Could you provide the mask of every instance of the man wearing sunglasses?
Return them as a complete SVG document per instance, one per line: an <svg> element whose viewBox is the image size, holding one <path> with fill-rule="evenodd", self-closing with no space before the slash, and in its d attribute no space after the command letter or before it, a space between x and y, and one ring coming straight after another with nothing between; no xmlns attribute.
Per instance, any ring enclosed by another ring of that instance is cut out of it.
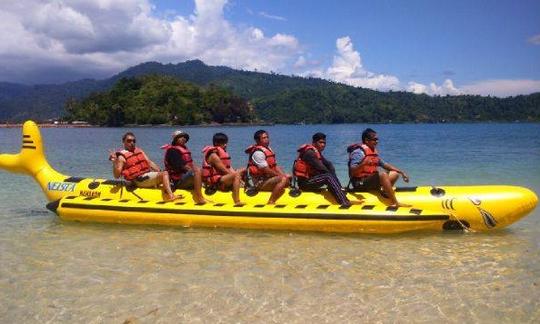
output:
<svg viewBox="0 0 540 324"><path fill-rule="evenodd" d="M113 174L116 179L122 177L127 181L132 182L135 186L143 188L154 188L162 185L163 196L164 200L169 201L174 200L181 197L174 195L169 185L169 177L167 171L160 171L160 168L152 161L148 158L144 151L137 147L135 135L131 132L127 132L122 138L124 149L118 152L111 152L108 159L113 162Z"/></svg>
<svg viewBox="0 0 540 324"><path fill-rule="evenodd" d="M348 147L349 159L349 172L350 180L354 190L360 191L381 190L381 187L390 200L392 207L410 207L410 205L404 204L397 201L393 187L400 175L406 183L409 181L407 174L394 166L384 161L380 158L376 148L378 141L377 133L372 128L367 128L362 134L362 144L354 144ZM389 172L378 172L379 166Z"/></svg>

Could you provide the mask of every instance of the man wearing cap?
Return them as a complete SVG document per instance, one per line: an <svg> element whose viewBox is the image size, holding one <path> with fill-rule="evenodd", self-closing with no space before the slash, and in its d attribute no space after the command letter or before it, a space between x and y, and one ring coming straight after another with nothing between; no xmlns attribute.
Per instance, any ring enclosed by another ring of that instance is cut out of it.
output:
<svg viewBox="0 0 540 324"><path fill-rule="evenodd" d="M172 187L176 189L193 189L194 201L198 204L204 204L206 201L202 194L202 181L200 168L194 165L190 151L186 146L186 144L189 140L189 134L180 130L178 130L172 133L172 143L161 147L166 150L164 160L165 167L172 182Z"/></svg>

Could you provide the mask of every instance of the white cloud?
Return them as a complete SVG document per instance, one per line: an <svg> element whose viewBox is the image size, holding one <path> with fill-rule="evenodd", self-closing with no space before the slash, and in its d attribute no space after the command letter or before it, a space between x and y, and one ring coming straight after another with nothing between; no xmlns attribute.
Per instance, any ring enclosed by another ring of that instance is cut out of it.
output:
<svg viewBox="0 0 540 324"><path fill-rule="evenodd" d="M170 31L166 23L151 16L152 12L151 5L144 0L102 1L83 0L73 1L54 1L44 4L38 0L23 0L26 7L23 11L16 8L10 12L16 17L27 31L37 36L60 42L68 53L83 54L98 52L107 52L111 53L124 50L132 50L164 42L169 38Z"/></svg>
<svg viewBox="0 0 540 324"><path fill-rule="evenodd" d="M303 55L300 55L296 61L293 66L296 68L303 68L307 65L307 61Z"/></svg>
<svg viewBox="0 0 540 324"><path fill-rule="evenodd" d="M251 31L252 40L256 41L264 39L264 34L261 30L257 28L253 28Z"/></svg>
<svg viewBox="0 0 540 324"><path fill-rule="evenodd" d="M439 86L434 83L430 83L429 86L419 83L412 81L408 83L407 91L412 92L418 94L424 93L430 95L441 95L439 96L448 95L458 95L463 93L463 91L455 87L452 80L446 79L443 84Z"/></svg>
<svg viewBox="0 0 540 324"><path fill-rule="evenodd" d="M536 92L540 92L540 80L485 80L466 85L461 87L465 93L471 94L488 95L500 97L504 97L530 94Z"/></svg>
<svg viewBox="0 0 540 324"><path fill-rule="evenodd" d="M397 77L390 75L378 74L367 70L363 65L361 57L358 51L354 50L353 43L349 37L343 37L336 40L336 48L337 52L334 57L332 66L325 70L315 69L309 70L301 74L306 77L319 77L350 85L384 91L390 90L407 91L419 94L435 95L439 96L468 94L477 95L490 95L499 97L503 97L540 92L540 81L536 80L491 80L481 81L467 85L457 87L451 79L445 79L441 85L432 82L427 85L414 81L408 82L407 86L403 86ZM302 67L306 66L306 59L302 56L295 62L295 67Z"/></svg>
<svg viewBox="0 0 540 324"><path fill-rule="evenodd" d="M336 42L337 53L334 57L332 66L327 69L325 73L325 77L332 80L354 86L380 90L400 90L399 80L397 77L389 75L379 74L367 71L363 66L359 52L355 51L351 40L347 35L346 37L338 38Z"/></svg>
<svg viewBox="0 0 540 324"><path fill-rule="evenodd" d="M223 12L228 0L195 0L195 11L188 17L178 16L160 19L155 16L151 0L54 0L46 2L39 0L0 1L0 81L39 83L44 82L59 82L82 77L107 77L128 67L145 61L180 62L189 59L201 59L208 64L227 65L235 68L280 71L301 52L298 41L294 36L280 33L267 36L259 28L250 26L243 28L233 26L224 17Z"/></svg>
<svg viewBox="0 0 540 324"><path fill-rule="evenodd" d="M36 8L36 10L24 20L24 24L29 30L38 34L47 35L55 39L78 39L76 38L90 39L96 35L91 21L89 17L77 11L70 7L64 5L60 2L52 2Z"/></svg>
<svg viewBox="0 0 540 324"><path fill-rule="evenodd" d="M313 59L311 55L307 54L306 56L302 55L298 56L297 58L292 65L292 67L299 75L310 76L314 76L313 71L307 69L320 69L321 62L319 60ZM314 74L318 75L322 76L323 75L323 71L321 71Z"/></svg>
<svg viewBox="0 0 540 324"><path fill-rule="evenodd" d="M483 80L456 88L450 79L446 79L441 86L439 86L431 82L429 86L415 82L409 82L407 89L409 91L417 94L424 93L430 95L462 95L462 94L504 97L530 94L536 92L540 92L540 81L536 80Z"/></svg>
<svg viewBox="0 0 540 324"><path fill-rule="evenodd" d="M531 36L527 41L532 44L536 45L540 45L540 34L536 34L538 35Z"/></svg>
<svg viewBox="0 0 540 324"><path fill-rule="evenodd" d="M426 85L412 81L408 83L407 91L412 92L416 94L427 94L428 90L428 88Z"/></svg>
<svg viewBox="0 0 540 324"><path fill-rule="evenodd" d="M0 1L0 81L35 83L64 81L90 77L104 78L136 64L148 61L181 62L190 59L200 59L211 65L224 65L248 70L290 72L309 77L319 77L355 86L381 90L402 90L433 95L475 94L501 96L524 94L540 91L540 80L485 80L462 86L455 86L449 78L439 85L434 83L424 84L413 81L404 86L396 76L373 72L364 66L360 53L356 51L350 38L344 37L336 39L336 50L331 66L325 66L305 52L295 36L281 33L267 35L257 26L235 26L223 17L228 0L195 0L195 10L191 15L158 17L151 0L20 0L16 1ZM529 43L540 45L540 35L534 35L528 39ZM267 15L267 18L279 19L283 17Z"/></svg>
<svg viewBox="0 0 540 324"><path fill-rule="evenodd" d="M280 16L274 15L269 14L263 11L261 11L260 13L259 11L259 15L265 18L271 19L273 20L284 21L288 20L285 18Z"/></svg>
<svg viewBox="0 0 540 324"><path fill-rule="evenodd" d="M282 46L292 48L297 48L298 46L298 42L296 38L292 36L279 33L275 35L270 39L269 44L273 46Z"/></svg>
<svg viewBox="0 0 540 324"><path fill-rule="evenodd" d="M303 77L319 78L323 79L326 78L326 75L324 70L318 69L314 69L310 70L300 74Z"/></svg>

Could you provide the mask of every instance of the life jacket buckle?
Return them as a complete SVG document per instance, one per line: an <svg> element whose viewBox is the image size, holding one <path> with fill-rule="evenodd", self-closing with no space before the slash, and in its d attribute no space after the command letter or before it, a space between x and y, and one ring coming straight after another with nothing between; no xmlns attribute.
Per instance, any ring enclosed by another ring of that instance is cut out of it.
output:
<svg viewBox="0 0 540 324"><path fill-rule="evenodd" d="M216 185L205 186L205 192L204 190L205 195L212 195L216 193L218 189Z"/></svg>
<svg viewBox="0 0 540 324"><path fill-rule="evenodd" d="M289 194L290 196L295 198L301 195L302 191L299 188L293 187L291 189L290 187Z"/></svg>
<svg viewBox="0 0 540 324"><path fill-rule="evenodd" d="M256 195L257 195L258 191L256 187L246 187L245 190L246 195L252 197Z"/></svg>

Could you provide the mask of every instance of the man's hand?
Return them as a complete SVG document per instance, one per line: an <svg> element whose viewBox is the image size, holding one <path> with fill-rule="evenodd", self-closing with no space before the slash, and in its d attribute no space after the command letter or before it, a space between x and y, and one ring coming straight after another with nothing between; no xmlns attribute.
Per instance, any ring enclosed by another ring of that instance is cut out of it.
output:
<svg viewBox="0 0 540 324"><path fill-rule="evenodd" d="M110 149L109 150L109 158L108 156L109 161L110 161L114 162L116 159L116 152L115 152Z"/></svg>
<svg viewBox="0 0 540 324"><path fill-rule="evenodd" d="M409 182L409 178L407 174L405 172L401 171L402 179L407 183Z"/></svg>

